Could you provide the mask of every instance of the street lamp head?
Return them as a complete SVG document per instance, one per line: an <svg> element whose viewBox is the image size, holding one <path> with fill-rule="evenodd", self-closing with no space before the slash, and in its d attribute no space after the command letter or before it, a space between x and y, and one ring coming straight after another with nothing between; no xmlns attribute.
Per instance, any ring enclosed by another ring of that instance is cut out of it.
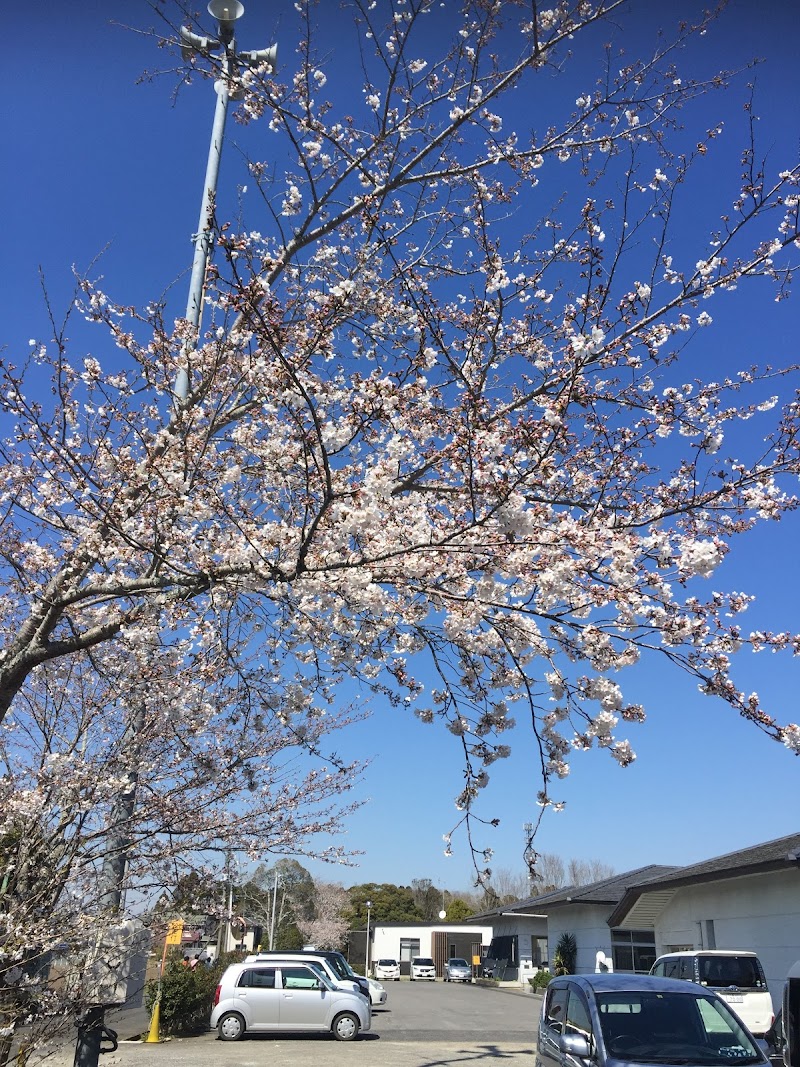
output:
<svg viewBox="0 0 800 1067"><path fill-rule="evenodd" d="M244 14L244 5L238 0L210 0L207 9L210 15L218 21L221 40L226 44L233 39L235 22Z"/></svg>
<svg viewBox="0 0 800 1067"><path fill-rule="evenodd" d="M438 914L440 920L445 920L447 915L446 910L442 909Z"/></svg>

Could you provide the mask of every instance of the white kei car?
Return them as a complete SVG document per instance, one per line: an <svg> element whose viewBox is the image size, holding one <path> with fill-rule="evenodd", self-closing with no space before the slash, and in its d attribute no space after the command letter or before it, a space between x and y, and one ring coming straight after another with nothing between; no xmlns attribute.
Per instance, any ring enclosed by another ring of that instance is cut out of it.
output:
<svg viewBox="0 0 800 1067"><path fill-rule="evenodd" d="M400 966L396 959L390 958L380 958L375 963L373 969L374 976L376 980L389 981L387 980L400 981Z"/></svg>

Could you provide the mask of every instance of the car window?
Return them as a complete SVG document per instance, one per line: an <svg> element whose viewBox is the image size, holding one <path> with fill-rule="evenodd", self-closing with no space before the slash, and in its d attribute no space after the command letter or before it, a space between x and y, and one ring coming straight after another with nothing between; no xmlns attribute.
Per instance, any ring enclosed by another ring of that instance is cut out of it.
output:
<svg viewBox="0 0 800 1067"><path fill-rule="evenodd" d="M584 1036L588 1042L592 1037L592 1024L588 1008L582 996L575 990L570 990L566 1018L566 1024L564 1032L569 1035Z"/></svg>
<svg viewBox="0 0 800 1067"><path fill-rule="evenodd" d="M564 986L550 990L546 1002L544 1018L545 1025L554 1032L560 1034L564 1032L564 1023L566 1015L566 1008L568 991Z"/></svg>
<svg viewBox="0 0 800 1067"><path fill-rule="evenodd" d="M453 958L448 962L452 965L462 967L467 967L468 965L465 959L459 958Z"/></svg>
<svg viewBox="0 0 800 1067"><path fill-rule="evenodd" d="M340 977L344 978L348 977L348 969L344 962L337 957L331 957L328 961L333 969Z"/></svg>
<svg viewBox="0 0 800 1067"><path fill-rule="evenodd" d="M256 988L275 988L275 968L251 968L242 972L237 985L242 986Z"/></svg>
<svg viewBox="0 0 800 1067"><path fill-rule="evenodd" d="M309 969L319 978L321 985L327 987L331 986L336 987L338 980L336 976L332 977L321 962L314 961L310 961L308 965Z"/></svg>
<svg viewBox="0 0 800 1067"><path fill-rule="evenodd" d="M766 987L758 960L752 956L698 956L701 983L713 987L723 987L735 985L740 988L762 989Z"/></svg>
<svg viewBox="0 0 800 1067"><path fill-rule="evenodd" d="M284 989L315 989L319 987L319 979L309 968L303 967L291 968L287 966L282 969L282 983Z"/></svg>

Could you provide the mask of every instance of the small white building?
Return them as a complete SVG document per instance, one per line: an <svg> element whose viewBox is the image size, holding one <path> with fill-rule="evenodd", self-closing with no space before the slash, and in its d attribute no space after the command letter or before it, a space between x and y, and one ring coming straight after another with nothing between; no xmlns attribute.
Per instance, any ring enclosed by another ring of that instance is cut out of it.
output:
<svg viewBox="0 0 800 1067"><path fill-rule="evenodd" d="M391 958L400 962L401 974L409 975L411 958L418 956L431 957L435 962L437 977L441 977L446 959L464 958L473 964L484 957L492 938L492 928L490 924L484 925L445 923L434 924L401 922L391 923L377 922L371 930L369 958L371 967L376 959Z"/></svg>

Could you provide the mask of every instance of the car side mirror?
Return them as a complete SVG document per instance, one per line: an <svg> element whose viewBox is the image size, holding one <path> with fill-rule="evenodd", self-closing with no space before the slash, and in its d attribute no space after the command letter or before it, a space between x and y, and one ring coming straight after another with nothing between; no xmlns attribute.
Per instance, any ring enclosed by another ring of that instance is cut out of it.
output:
<svg viewBox="0 0 800 1067"><path fill-rule="evenodd" d="M559 1039L558 1045L560 1051L577 1059L590 1059L592 1054L590 1043L584 1035L572 1034L562 1034Z"/></svg>

